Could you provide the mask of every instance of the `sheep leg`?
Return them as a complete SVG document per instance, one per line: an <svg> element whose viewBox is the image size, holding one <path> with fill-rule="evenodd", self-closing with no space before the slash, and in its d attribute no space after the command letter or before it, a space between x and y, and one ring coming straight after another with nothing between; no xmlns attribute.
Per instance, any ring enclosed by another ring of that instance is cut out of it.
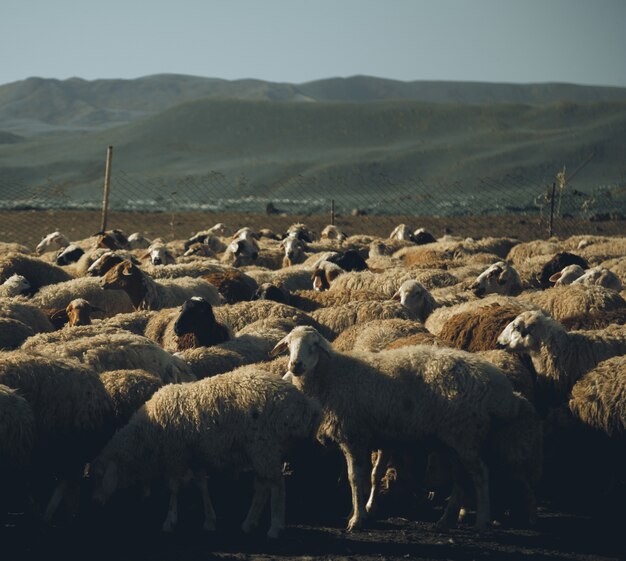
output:
<svg viewBox="0 0 626 561"><path fill-rule="evenodd" d="M169 483L170 495L168 512L162 526L162 531L167 532L172 532L178 521L178 494L180 483L178 479L171 479Z"/></svg>
<svg viewBox="0 0 626 561"><path fill-rule="evenodd" d="M67 491L68 486L68 482L66 479L62 479L56 486L46 508L43 519L46 524L50 524L57 510Z"/></svg>
<svg viewBox="0 0 626 561"><path fill-rule="evenodd" d="M479 457L472 460L465 459L464 464L472 480L475 489L476 497L476 517L475 528L479 530L485 529L489 526L491 518L490 515L489 475L487 466Z"/></svg>
<svg viewBox="0 0 626 561"><path fill-rule="evenodd" d="M455 480L452 491L443 514L436 524L436 529L443 530L453 527L457 519L461 505L462 500L461 499L463 494L458 480L455 476Z"/></svg>
<svg viewBox="0 0 626 561"><path fill-rule="evenodd" d="M203 502L204 516L203 531L215 531L216 527L216 517L208 490L207 477L205 475L195 477L196 484L200 491Z"/></svg>
<svg viewBox="0 0 626 561"><path fill-rule="evenodd" d="M280 534L285 528L285 518L286 502L285 483L284 478L282 475L271 482L271 500L270 504L271 518L271 525L267 534L268 538L274 539L278 538Z"/></svg>
<svg viewBox="0 0 626 561"><path fill-rule="evenodd" d="M375 510L377 505L378 493L378 485L381 478L382 469L386 465L388 457L384 450L380 449L377 452L377 456L371 472L371 484L370 495L366 505L366 511L371 515Z"/></svg>
<svg viewBox="0 0 626 561"><path fill-rule="evenodd" d="M242 525L242 529L244 533L250 533L257 527L264 507L267 502L268 496L270 490L267 482L255 477L254 488L254 493L249 511Z"/></svg>
<svg viewBox="0 0 626 561"><path fill-rule="evenodd" d="M348 470L348 477L351 489L353 510L347 526L347 531L352 531L361 527L365 518L367 513L365 509L363 487L365 469L367 454L367 449L351 449L345 444L340 446L345 456Z"/></svg>

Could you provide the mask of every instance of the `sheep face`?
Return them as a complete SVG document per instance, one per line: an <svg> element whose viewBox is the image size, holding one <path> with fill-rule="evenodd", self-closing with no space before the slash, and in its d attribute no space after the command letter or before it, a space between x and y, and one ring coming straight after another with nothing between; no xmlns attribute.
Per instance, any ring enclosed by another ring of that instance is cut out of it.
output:
<svg viewBox="0 0 626 561"><path fill-rule="evenodd" d="M313 289L316 291L324 291L329 289L332 281L345 271L333 263L326 261L322 261L317 266L313 273L311 278L313 285Z"/></svg>
<svg viewBox="0 0 626 561"><path fill-rule="evenodd" d="M128 242L130 249L147 249L150 245L150 241L145 238L144 236L137 232L128 235Z"/></svg>
<svg viewBox="0 0 626 561"><path fill-rule="evenodd" d="M203 326L215 324L216 320L210 303L203 299L198 297L194 297L186 301L181 308L181 312L174 324L174 333L178 336L195 332L199 325Z"/></svg>
<svg viewBox="0 0 626 561"><path fill-rule="evenodd" d="M29 281L22 275L14 274L8 278L3 284L5 287L10 288L10 293L15 296L22 295L30 293L32 287Z"/></svg>
<svg viewBox="0 0 626 561"><path fill-rule="evenodd" d="M170 265L175 263L175 259L169 250L163 245L155 245L149 248L148 252L142 256L142 259L149 259L151 264L156 266L161 265Z"/></svg>
<svg viewBox="0 0 626 561"><path fill-rule="evenodd" d="M226 251L233 256L234 266L238 266L250 263L258 258L259 249L255 242L254 245L250 240L244 239L238 239L231 242Z"/></svg>
<svg viewBox="0 0 626 561"><path fill-rule="evenodd" d="M501 261L492 265L477 277L470 287L476 296L481 297L487 294L511 294L521 289L521 282L516 271L505 262Z"/></svg>
<svg viewBox="0 0 626 561"><path fill-rule="evenodd" d="M433 310L429 303L430 300L428 290L421 284L414 280L409 280L404 282L391 298L398 301L423 321Z"/></svg>
<svg viewBox="0 0 626 561"><path fill-rule="evenodd" d="M294 377L306 376L314 371L319 361L320 352L332 353L332 351L329 343L314 328L307 326L299 326L292 330L287 336L277 343L270 353L270 356L274 356L286 350L289 350L290 358L288 364L288 374Z"/></svg>
<svg viewBox="0 0 626 561"><path fill-rule="evenodd" d="M79 260L81 256L85 253L83 249L75 245L71 244L58 252L56 259L56 264L60 266L68 265L75 262Z"/></svg>
<svg viewBox="0 0 626 561"><path fill-rule="evenodd" d="M112 252L107 252L94 261L88 268L87 273L90 276L101 276L108 272L112 268L124 260L122 257Z"/></svg>
<svg viewBox="0 0 626 561"><path fill-rule="evenodd" d="M125 260L109 270L104 276L101 281L102 288L109 289L131 290L137 285L141 286L143 282L142 274L138 267L129 261Z"/></svg>
<svg viewBox="0 0 626 561"><path fill-rule="evenodd" d="M66 308L65 312L66 312L68 319L69 326L91 325L91 314L94 312L102 312L103 310L94 306L91 306L90 303L83 299L78 298L71 301Z"/></svg>
<svg viewBox="0 0 626 561"><path fill-rule="evenodd" d="M395 227L388 239L408 240L412 240L412 233L409 227L405 224L401 224Z"/></svg>
<svg viewBox="0 0 626 561"><path fill-rule="evenodd" d="M70 243L66 236L65 236L58 231L56 231L49 234L42 239L36 247L36 251L39 255L47 251L56 250L61 249L68 246Z"/></svg>
<svg viewBox="0 0 626 561"><path fill-rule="evenodd" d="M541 312L537 311L528 311L522 313L509 323L498 337L497 343L508 350L521 352L526 351L530 352L539 350L543 341L547 341L551 333L558 328L558 324Z"/></svg>
<svg viewBox="0 0 626 561"><path fill-rule="evenodd" d="M573 283L577 279L583 275L585 271L581 266L577 264L573 264L565 267L560 271L554 274L549 277L549 281L555 284L555 286L559 285L567 285Z"/></svg>
<svg viewBox="0 0 626 561"><path fill-rule="evenodd" d="M304 243L299 239L291 236L286 238L281 242L279 247L285 252L285 257L293 264L295 264L303 262L305 257L304 253L305 249Z"/></svg>

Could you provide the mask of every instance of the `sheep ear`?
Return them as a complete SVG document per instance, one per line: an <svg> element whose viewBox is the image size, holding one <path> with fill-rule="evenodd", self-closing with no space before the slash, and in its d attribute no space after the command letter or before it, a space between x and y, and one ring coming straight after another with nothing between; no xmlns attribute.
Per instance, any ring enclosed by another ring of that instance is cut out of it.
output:
<svg viewBox="0 0 626 561"><path fill-rule="evenodd" d="M273 349L269 352L269 357L274 357L283 352L288 348L288 335L285 337L277 343Z"/></svg>
<svg viewBox="0 0 626 561"><path fill-rule="evenodd" d="M341 271L335 270L329 270L326 275L329 283L329 284L337 278L341 273Z"/></svg>
<svg viewBox="0 0 626 561"><path fill-rule="evenodd" d="M331 354L333 350L331 345L322 335L318 333L318 338L317 345L319 349L329 355Z"/></svg>
<svg viewBox="0 0 626 561"><path fill-rule="evenodd" d="M507 281L506 277L505 272L506 271L502 270L499 275L497 279L497 283L501 285L505 284Z"/></svg>
<svg viewBox="0 0 626 561"><path fill-rule="evenodd" d="M397 301L401 301L401 295L399 290L393 294L393 295L391 299Z"/></svg>
<svg viewBox="0 0 626 561"><path fill-rule="evenodd" d="M550 276L549 279L550 282L555 283L560 279L562 275L562 271L559 271Z"/></svg>

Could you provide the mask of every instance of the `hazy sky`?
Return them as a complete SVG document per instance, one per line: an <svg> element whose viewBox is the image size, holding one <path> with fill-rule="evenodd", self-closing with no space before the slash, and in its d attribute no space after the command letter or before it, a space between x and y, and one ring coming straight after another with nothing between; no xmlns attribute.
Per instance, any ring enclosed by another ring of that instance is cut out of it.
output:
<svg viewBox="0 0 626 561"><path fill-rule="evenodd" d="M154 0L2 0L0 11L0 84L37 76L63 79L75 76L86 78L132 78L159 73L176 73L229 79L250 78L297 83L323 78L361 74L404 80L462 80L521 83L554 81L587 84L626 86L626 0Z"/></svg>

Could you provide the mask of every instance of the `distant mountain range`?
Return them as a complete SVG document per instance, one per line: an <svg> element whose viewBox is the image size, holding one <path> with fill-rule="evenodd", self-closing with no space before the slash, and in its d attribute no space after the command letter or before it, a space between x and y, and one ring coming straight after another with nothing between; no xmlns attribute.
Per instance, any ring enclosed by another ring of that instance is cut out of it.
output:
<svg viewBox="0 0 626 561"><path fill-rule="evenodd" d="M100 189L105 146L115 146L115 171L170 180L203 175L211 171L246 177L246 193L278 193L292 176L316 177L318 184L357 169L361 178L374 173L399 184L413 177L449 182L488 177L504 183L511 174L537 182L550 181L564 164L571 170L593 154L591 162L577 178L577 185L588 188L622 181L626 171L626 88L547 84L520 85L459 82L403 82L363 76L322 80L298 85L251 80L234 81L178 75L157 75L131 80L61 80L33 78L0 86L0 199L7 180L28 186L61 182L84 191ZM354 178L341 184L346 190L363 188Z"/></svg>

